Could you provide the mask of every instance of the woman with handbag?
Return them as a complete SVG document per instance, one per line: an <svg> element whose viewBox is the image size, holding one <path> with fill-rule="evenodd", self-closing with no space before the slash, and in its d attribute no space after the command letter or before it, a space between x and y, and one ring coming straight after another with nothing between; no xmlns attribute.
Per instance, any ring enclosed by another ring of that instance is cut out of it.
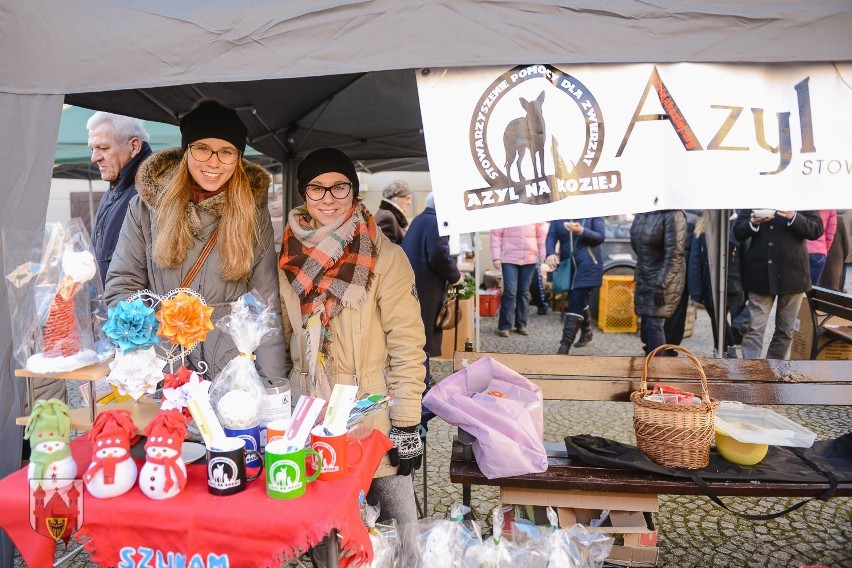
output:
<svg viewBox="0 0 852 568"><path fill-rule="evenodd" d="M546 241L547 263L553 270L553 283L554 291L559 288L568 292L569 304L562 335L557 354L568 355L579 329L583 331L577 345L582 347L592 340L591 314L588 304L590 294L593 289L601 286L603 274L603 257L601 244L605 241L605 224L602 216L584 219L562 219L551 222ZM559 242L559 253L557 257L556 246Z"/></svg>
<svg viewBox="0 0 852 568"><path fill-rule="evenodd" d="M379 465L366 500L371 504L380 503L381 519L394 519L401 524L417 520L411 471L420 467L423 449L417 428L421 421L421 398L425 387L424 346L425 338L413 272L404 252L380 231L373 217L358 197L359 182L353 162L341 151L325 147L309 154L297 167L297 184L305 203L289 212L280 255L280 292L284 313L284 330L293 364L290 376L293 401L303 393L327 398L334 384L358 385L358 397L367 394L393 394L397 401L387 412L374 415L371 426L390 436L395 446Z"/></svg>
<svg viewBox="0 0 852 568"><path fill-rule="evenodd" d="M401 245L412 266L420 305L420 311L426 334L425 350L431 356L436 357L441 356L443 333L445 329L453 329L459 320L459 314L455 311L456 303L453 297L448 296L448 287L460 282L462 276L449 249L449 237L439 235L433 194L429 193L426 198L424 210L412 220Z"/></svg>
<svg viewBox="0 0 852 568"><path fill-rule="evenodd" d="M273 311L280 314L277 292L278 281L273 233L267 203L270 175L262 168L241 159L246 146L247 130L235 111L211 100L202 100L180 120L182 147L159 151L146 160L137 171L136 185L138 193L130 202L106 279L105 300L110 306L145 288L161 296L183 286L196 290L213 309L213 322L230 313L230 304L245 293L256 290ZM197 371L201 360L208 365L206 377L212 380L238 352L229 334L215 327L187 358ZM264 377L282 377L285 371L283 338L279 335L266 337L255 354L258 372Z"/></svg>

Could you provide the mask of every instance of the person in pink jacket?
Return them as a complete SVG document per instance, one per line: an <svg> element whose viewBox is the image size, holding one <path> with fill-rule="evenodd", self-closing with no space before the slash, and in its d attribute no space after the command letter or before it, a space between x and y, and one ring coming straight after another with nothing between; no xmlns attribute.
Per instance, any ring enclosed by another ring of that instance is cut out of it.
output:
<svg viewBox="0 0 852 568"><path fill-rule="evenodd" d="M502 271L503 283L497 333L502 337L508 337L513 326L520 335L528 335L527 323L530 298L529 289L536 266L545 259L545 243L548 226L547 222L494 230L490 231L490 245L494 267Z"/></svg>
<svg viewBox="0 0 852 568"><path fill-rule="evenodd" d="M809 259L811 280L812 285L818 285L821 274L825 266L828 251L831 247L835 235L837 224L837 217L836 210L819 210L819 214L823 222L824 228L824 233L820 238L806 241Z"/></svg>

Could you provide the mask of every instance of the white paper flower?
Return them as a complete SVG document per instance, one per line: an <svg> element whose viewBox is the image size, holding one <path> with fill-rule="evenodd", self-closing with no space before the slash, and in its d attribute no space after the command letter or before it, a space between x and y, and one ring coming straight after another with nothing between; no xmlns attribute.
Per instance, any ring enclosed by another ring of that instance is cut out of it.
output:
<svg viewBox="0 0 852 568"><path fill-rule="evenodd" d="M138 400L146 393L155 393L158 384L163 378L162 370L163 360L157 357L154 347L144 350L140 350L124 354L119 351L116 352L115 358L110 364L111 372L108 378L108 382L116 386L120 394L131 396L134 400Z"/></svg>
<svg viewBox="0 0 852 568"><path fill-rule="evenodd" d="M181 411L188 406L188 401L194 398L200 400L209 400L209 395L210 381L201 379L197 372L192 372L188 382L176 388L164 388L163 393L164 399L161 405L161 410L167 410L176 409Z"/></svg>
<svg viewBox="0 0 852 568"><path fill-rule="evenodd" d="M89 281L95 276L97 266L94 257L91 252L87 251L74 252L73 250L67 250L62 257L62 269L64 274L69 277L75 282L82 283Z"/></svg>

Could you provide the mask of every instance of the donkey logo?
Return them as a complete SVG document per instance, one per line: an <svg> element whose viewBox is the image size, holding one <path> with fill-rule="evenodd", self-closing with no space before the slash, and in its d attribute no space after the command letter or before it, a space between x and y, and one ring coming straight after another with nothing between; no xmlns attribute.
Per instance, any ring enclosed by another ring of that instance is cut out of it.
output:
<svg viewBox="0 0 852 568"><path fill-rule="evenodd" d="M526 112L526 116L516 118L508 123L503 134L503 139L506 157L505 167L506 175L511 179L511 165L516 165L518 176L518 181L525 181L520 164L528 151L533 165L533 179L537 180L544 176L544 157L546 136L544 119L541 108L545 98L544 90L538 97L531 102L519 96L519 101L522 107Z"/></svg>

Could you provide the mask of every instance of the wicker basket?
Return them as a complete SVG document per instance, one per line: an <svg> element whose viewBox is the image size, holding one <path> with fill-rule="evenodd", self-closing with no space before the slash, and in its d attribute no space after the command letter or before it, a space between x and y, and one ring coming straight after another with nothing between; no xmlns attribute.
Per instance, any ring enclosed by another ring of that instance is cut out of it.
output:
<svg viewBox="0 0 852 568"><path fill-rule="evenodd" d="M638 447L653 461L664 466L696 469L708 466L710 446L715 434L714 425L715 410L720 402L709 397L706 376L698 359L685 348L673 345L662 345L649 353L645 361L641 381L641 390L633 392L630 397L634 411L633 421ZM650 362L659 352L670 349L685 353L700 372L702 391L701 395L702 405L680 405L642 400L646 395L651 394L647 382Z"/></svg>

